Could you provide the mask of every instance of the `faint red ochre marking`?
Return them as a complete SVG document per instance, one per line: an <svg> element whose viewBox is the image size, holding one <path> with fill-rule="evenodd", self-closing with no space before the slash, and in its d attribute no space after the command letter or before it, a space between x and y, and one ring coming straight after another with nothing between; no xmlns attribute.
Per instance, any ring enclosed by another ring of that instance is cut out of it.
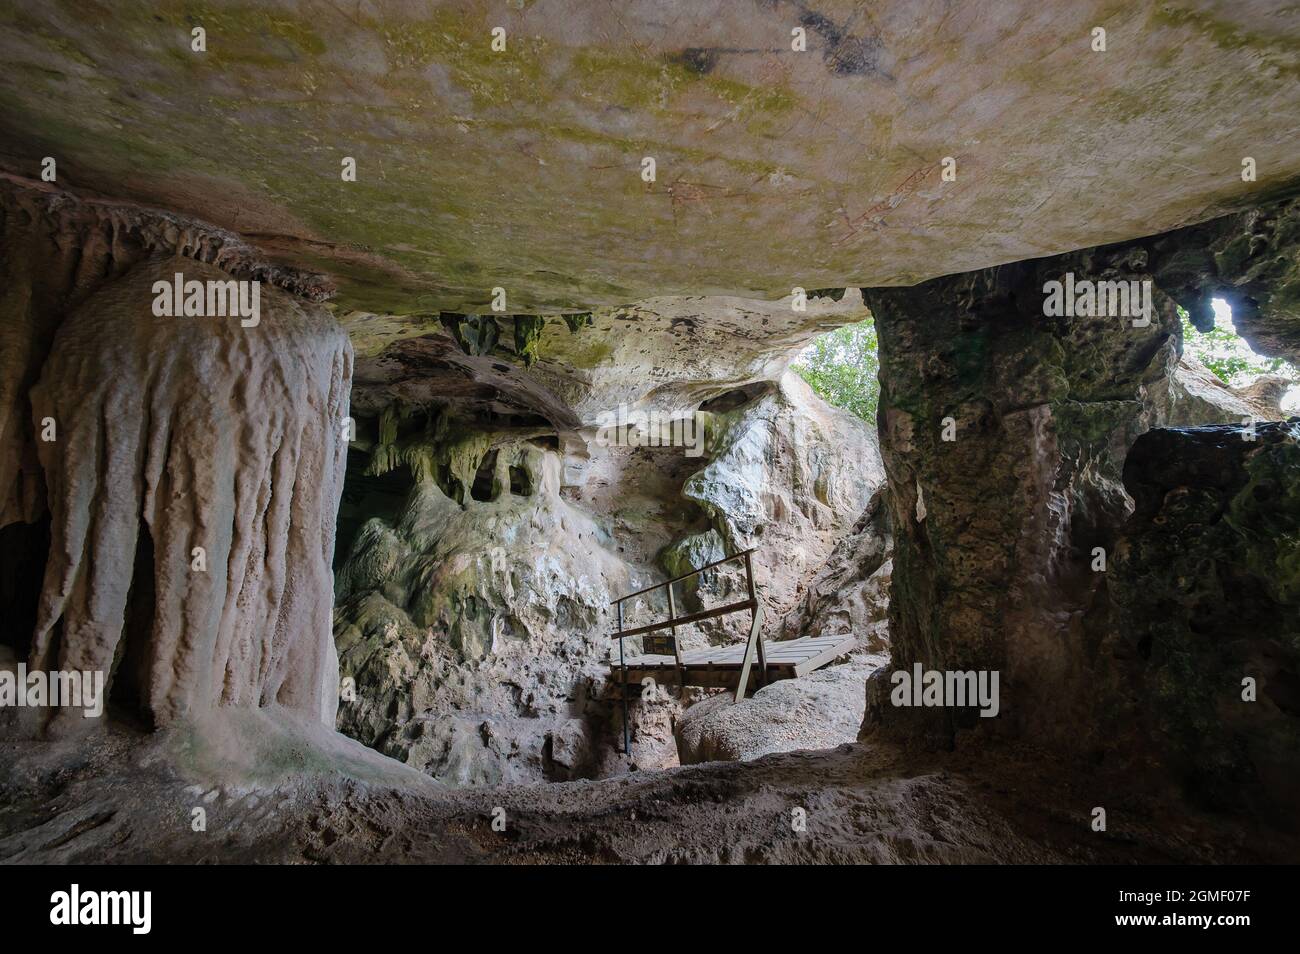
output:
<svg viewBox="0 0 1300 954"><path fill-rule="evenodd" d="M847 233L832 243L835 247L847 244L865 232L878 230L883 226L885 215L899 206L904 200L918 189L923 181L940 167L940 163L936 162L914 171L883 199L856 217L845 219Z"/></svg>

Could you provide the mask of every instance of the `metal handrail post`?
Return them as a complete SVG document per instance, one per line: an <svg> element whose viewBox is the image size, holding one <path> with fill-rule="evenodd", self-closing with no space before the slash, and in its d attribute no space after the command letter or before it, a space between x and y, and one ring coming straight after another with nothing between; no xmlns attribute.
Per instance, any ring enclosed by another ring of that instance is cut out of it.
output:
<svg viewBox="0 0 1300 954"><path fill-rule="evenodd" d="M679 644L676 634L676 626L672 626L670 630L672 639L679 683L679 691L684 699L685 681L685 668L681 656ZM676 619L675 603L671 583L666 586L668 598L669 616L670 620Z"/></svg>
<svg viewBox="0 0 1300 954"><path fill-rule="evenodd" d="M625 660L624 639L619 638L621 677L621 686L623 717L624 747L625 755L630 755L630 739L629 712L627 690L627 669ZM621 600L617 605L617 623L619 635L623 629L623 609Z"/></svg>

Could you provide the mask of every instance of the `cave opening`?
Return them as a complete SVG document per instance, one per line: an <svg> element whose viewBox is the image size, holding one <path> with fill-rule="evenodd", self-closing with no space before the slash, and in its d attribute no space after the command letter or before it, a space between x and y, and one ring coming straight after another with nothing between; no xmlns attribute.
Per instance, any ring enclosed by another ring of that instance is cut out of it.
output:
<svg viewBox="0 0 1300 954"><path fill-rule="evenodd" d="M1211 302L1214 324L1209 330L1201 331L1192 322L1186 310L1178 308L1185 354L1197 361L1225 385L1233 389L1255 391L1278 406L1284 415L1300 414L1300 368L1283 358L1260 355L1239 332L1233 320L1233 311L1230 303L1225 297L1212 297Z"/></svg>
<svg viewBox="0 0 1300 954"><path fill-rule="evenodd" d="M341 498L336 525L336 536L333 567L336 572L341 568L361 528L369 519L377 517L390 523L396 520L415 482L409 465L402 463L377 476L367 472L371 459L369 451L349 447Z"/></svg>
<svg viewBox="0 0 1300 954"><path fill-rule="evenodd" d="M560 442L558 434L548 434L530 438L528 442L536 446L557 453L560 451Z"/></svg>
<svg viewBox="0 0 1300 954"><path fill-rule="evenodd" d="M796 357L791 366L828 404L845 409L875 427L880 391L879 372L880 368L879 341L874 320L868 318L855 323L847 324L818 336Z"/></svg>
<svg viewBox="0 0 1300 954"><path fill-rule="evenodd" d="M471 499L481 502L490 502L495 499L495 475L498 456L498 449L492 449L485 454L478 466L470 491Z"/></svg>
<svg viewBox="0 0 1300 954"><path fill-rule="evenodd" d="M525 467L512 464L509 468L510 488L511 494L518 496L532 496L534 491L530 473Z"/></svg>
<svg viewBox="0 0 1300 954"><path fill-rule="evenodd" d="M699 407L699 411L711 413L723 413L735 410L746 405L765 394L770 393L773 389L770 382L754 382L725 392L713 398L704 401Z"/></svg>
<svg viewBox="0 0 1300 954"><path fill-rule="evenodd" d="M443 493L449 498L461 506L465 506L465 489L461 481L452 472L450 462L440 462L436 468L435 479Z"/></svg>

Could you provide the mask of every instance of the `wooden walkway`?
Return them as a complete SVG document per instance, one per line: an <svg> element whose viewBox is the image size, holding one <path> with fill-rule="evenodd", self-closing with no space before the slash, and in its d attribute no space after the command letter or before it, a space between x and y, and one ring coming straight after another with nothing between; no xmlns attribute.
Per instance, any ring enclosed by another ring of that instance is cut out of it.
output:
<svg viewBox="0 0 1300 954"><path fill-rule="evenodd" d="M741 702L755 681L761 687L777 679L796 678L814 670L851 650L855 641L851 636L808 637L771 644L770 654L761 637L765 610L758 595L753 572L751 548L613 600L617 630L612 636L619 644L618 660L610 659L612 674L622 696L624 753L630 753L631 725L629 717L629 696L648 677L660 685L696 686L734 689L736 703ZM679 615L672 585L732 561L743 561L745 599ZM676 628L739 612L751 614L748 637L745 644L682 652ZM665 589L668 617L625 629L625 602ZM643 649L651 650L634 657L627 656L626 639L643 636Z"/></svg>
<svg viewBox="0 0 1300 954"><path fill-rule="evenodd" d="M673 655L652 655L628 656L623 665L611 658L610 665L615 678L624 673L627 684L640 684L646 676L661 684L677 684L683 669L687 685L733 689L737 687L744 660L746 644L684 651L681 655L681 667ZM757 672L760 684L766 685L771 680L797 678L824 666L854 648L855 637L843 635L808 637L766 644L765 672Z"/></svg>

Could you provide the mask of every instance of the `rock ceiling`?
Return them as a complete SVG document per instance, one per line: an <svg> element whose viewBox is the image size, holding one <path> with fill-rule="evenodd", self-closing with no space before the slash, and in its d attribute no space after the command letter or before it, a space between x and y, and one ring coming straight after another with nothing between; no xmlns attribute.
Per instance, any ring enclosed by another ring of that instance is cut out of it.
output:
<svg viewBox="0 0 1300 954"><path fill-rule="evenodd" d="M36 178L45 155L57 158L59 185L171 209L237 232L278 260L325 272L339 283L338 308L399 316L486 310L493 286L507 289L509 312L585 310L664 295L728 295L778 300L793 287L908 284L934 276L1152 233L1216 215L1284 189L1300 171L1295 144L1300 113L1300 23L1283 2L1137 2L1003 0L996 5L915 0L876 2L515 0L511 2L160 2L135 5L54 0L0 7L0 162L10 172ZM1240 178L1245 155L1256 160L1257 182ZM193 28L205 30L206 52L191 51ZM942 180L943 157L956 159L956 181ZM1092 29L1106 29L1106 51L1093 51ZM657 162L654 183L640 176L647 155ZM346 156L356 160L356 182L340 175ZM505 51L492 51L492 30L505 29ZM791 50L796 27L807 36L807 51Z"/></svg>

